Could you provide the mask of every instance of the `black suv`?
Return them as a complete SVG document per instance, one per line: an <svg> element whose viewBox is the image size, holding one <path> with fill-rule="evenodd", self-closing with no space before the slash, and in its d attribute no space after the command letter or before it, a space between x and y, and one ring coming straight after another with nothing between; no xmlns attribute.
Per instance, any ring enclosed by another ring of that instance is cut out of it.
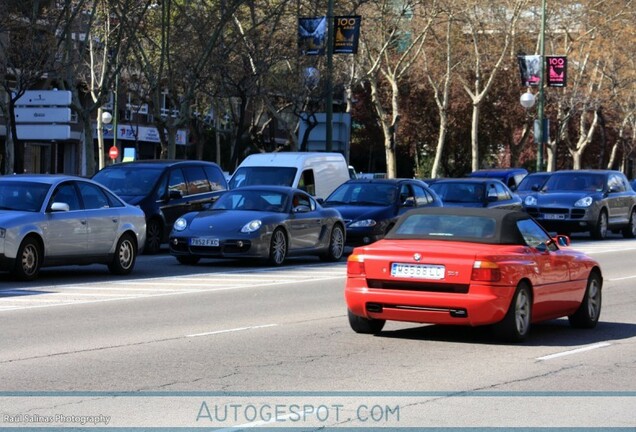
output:
<svg viewBox="0 0 636 432"><path fill-rule="evenodd" d="M224 174L218 165L212 162L198 161L144 160L110 165L101 170L93 176L93 180L107 187L128 203L139 206L145 213L147 223L145 252L151 254L158 252L161 244L167 242L168 236L176 219L187 212L201 210L205 204L215 201L221 192L228 189Z"/></svg>

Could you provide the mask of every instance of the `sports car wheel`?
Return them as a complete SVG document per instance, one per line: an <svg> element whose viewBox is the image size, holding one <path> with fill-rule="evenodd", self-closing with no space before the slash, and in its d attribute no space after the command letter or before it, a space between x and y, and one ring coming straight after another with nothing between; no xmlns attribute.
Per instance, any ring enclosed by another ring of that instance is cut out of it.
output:
<svg viewBox="0 0 636 432"><path fill-rule="evenodd" d="M336 261L340 260L343 254L344 250L345 237L343 229L340 225L334 225L331 232L330 237L330 241L327 253L320 257L326 261Z"/></svg>
<svg viewBox="0 0 636 432"><path fill-rule="evenodd" d="M623 237L628 238L635 238L636 236L636 209L633 209L631 213L628 225L622 230Z"/></svg>
<svg viewBox="0 0 636 432"><path fill-rule="evenodd" d="M348 317L351 328L357 333L366 334L375 334L380 333L385 324L386 320L369 319L355 315L348 309Z"/></svg>
<svg viewBox="0 0 636 432"><path fill-rule="evenodd" d="M594 328L598 322L601 310L602 300L602 279L598 273L593 273L589 276L584 297L577 311L572 315L568 317L571 326L578 328Z"/></svg>
<svg viewBox="0 0 636 432"><path fill-rule="evenodd" d="M271 240L269 256L268 260L270 264L277 266L283 263L287 254L287 239L285 234L282 229L277 229L273 232Z"/></svg>
<svg viewBox="0 0 636 432"><path fill-rule="evenodd" d="M159 252L162 240L163 230L161 222L155 219L152 219L147 222L146 231L146 241L144 251L145 254L155 254Z"/></svg>
<svg viewBox="0 0 636 432"><path fill-rule="evenodd" d="M520 283L517 288L506 315L503 320L496 325L497 332L503 340L511 342L519 342L524 340L529 333L531 321L532 299L529 286L525 283Z"/></svg>
<svg viewBox="0 0 636 432"><path fill-rule="evenodd" d="M200 259L199 257L195 256L178 256L176 257L177 261L181 264L188 265L194 265L198 263Z"/></svg>
<svg viewBox="0 0 636 432"><path fill-rule="evenodd" d="M607 235L608 225L608 218L607 214L605 210L601 210L597 221L595 226L591 229L591 235L594 239L601 240L605 239Z"/></svg>
<svg viewBox="0 0 636 432"><path fill-rule="evenodd" d="M28 237L21 244L17 254L13 270L13 274L18 280L25 281L31 281L36 279L39 273L41 265L42 252L39 244L35 239Z"/></svg>
<svg viewBox="0 0 636 432"><path fill-rule="evenodd" d="M137 252L135 243L133 237L128 234L124 234L119 240L116 247L115 254L111 263L108 267L111 273L118 275L125 275L131 273L135 264Z"/></svg>

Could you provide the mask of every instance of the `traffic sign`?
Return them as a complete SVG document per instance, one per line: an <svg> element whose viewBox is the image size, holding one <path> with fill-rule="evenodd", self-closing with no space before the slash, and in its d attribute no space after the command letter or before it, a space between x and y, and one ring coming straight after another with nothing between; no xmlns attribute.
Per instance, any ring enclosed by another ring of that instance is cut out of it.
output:
<svg viewBox="0 0 636 432"><path fill-rule="evenodd" d="M110 147L109 152L109 157L113 160L117 159L117 158L119 154L118 147L114 145Z"/></svg>
<svg viewBox="0 0 636 432"><path fill-rule="evenodd" d="M57 140L66 140L70 139L71 133L71 127L67 124L16 124L16 130L18 139L25 140L42 140L46 141Z"/></svg>
<svg viewBox="0 0 636 432"><path fill-rule="evenodd" d="M41 107L39 108L15 108L15 119L16 123L69 123L71 119L71 108L61 108Z"/></svg>
<svg viewBox="0 0 636 432"><path fill-rule="evenodd" d="M70 106L72 99L72 95L70 91L46 90L27 90L15 103L16 106Z"/></svg>

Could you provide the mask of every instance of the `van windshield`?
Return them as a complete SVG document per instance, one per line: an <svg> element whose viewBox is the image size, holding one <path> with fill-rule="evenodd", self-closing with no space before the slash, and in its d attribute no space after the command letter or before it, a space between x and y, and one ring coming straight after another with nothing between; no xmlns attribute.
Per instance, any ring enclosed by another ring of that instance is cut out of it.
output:
<svg viewBox="0 0 636 432"><path fill-rule="evenodd" d="M229 189L232 189L244 186L257 185L267 185L292 186L296 175L297 169L292 167L240 167L233 175L229 183Z"/></svg>

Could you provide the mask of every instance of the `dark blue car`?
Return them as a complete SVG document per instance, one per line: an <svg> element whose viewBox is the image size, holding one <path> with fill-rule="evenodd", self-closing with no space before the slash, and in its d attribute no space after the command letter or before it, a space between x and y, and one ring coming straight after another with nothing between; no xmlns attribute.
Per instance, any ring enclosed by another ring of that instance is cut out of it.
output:
<svg viewBox="0 0 636 432"><path fill-rule="evenodd" d="M346 225L346 238L347 244L352 246L368 244L383 238L388 231L392 228L399 215L409 210L426 206L442 206L441 200L423 181L415 179L357 179L348 181L337 188L323 203L324 207L335 208L341 213Z"/></svg>
<svg viewBox="0 0 636 432"><path fill-rule="evenodd" d="M492 168L490 169L483 169L474 171L468 175L469 177L488 178L497 179L501 181L513 191L515 191L522 180L529 172L523 168Z"/></svg>
<svg viewBox="0 0 636 432"><path fill-rule="evenodd" d="M516 210L522 210L523 207L521 198L510 190L504 183L498 180L489 178L468 178L450 179L441 179L430 186L433 191L441 198L444 206L467 207L498 208Z"/></svg>

